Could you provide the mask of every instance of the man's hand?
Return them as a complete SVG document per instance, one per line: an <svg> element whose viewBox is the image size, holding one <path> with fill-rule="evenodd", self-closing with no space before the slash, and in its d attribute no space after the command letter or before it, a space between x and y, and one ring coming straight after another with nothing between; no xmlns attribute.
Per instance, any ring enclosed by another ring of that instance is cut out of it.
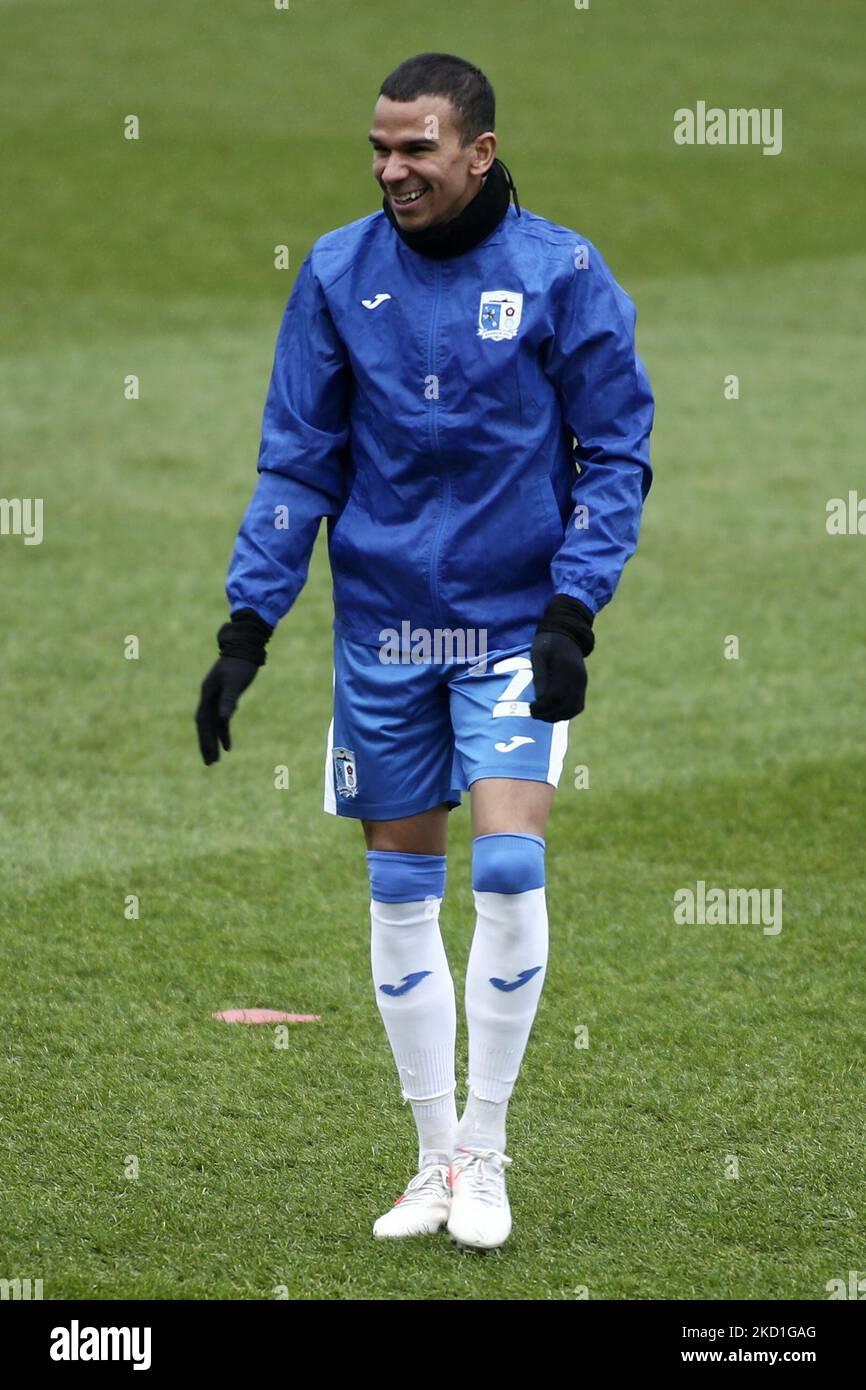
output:
<svg viewBox="0 0 866 1390"><path fill-rule="evenodd" d="M531 650L535 698L530 705L530 716L549 723L570 719L584 710L587 676L584 658L593 650L595 638L592 630L593 614L583 603L566 595L556 595L550 602L538 627Z"/></svg>
<svg viewBox="0 0 866 1390"><path fill-rule="evenodd" d="M218 634L220 657L202 683L200 701L195 717L201 753L205 764L210 765L220 760L219 744L228 752L231 747L229 723L240 696L247 688L266 659L265 646L274 629L251 609L241 609L231 615L231 621L221 627Z"/></svg>
<svg viewBox="0 0 866 1390"><path fill-rule="evenodd" d="M195 716L201 752L205 764L210 765L220 760L219 743L228 752L231 747L229 721L236 707L238 699L255 677L259 667L252 662L237 657L220 657L202 683L200 702Z"/></svg>

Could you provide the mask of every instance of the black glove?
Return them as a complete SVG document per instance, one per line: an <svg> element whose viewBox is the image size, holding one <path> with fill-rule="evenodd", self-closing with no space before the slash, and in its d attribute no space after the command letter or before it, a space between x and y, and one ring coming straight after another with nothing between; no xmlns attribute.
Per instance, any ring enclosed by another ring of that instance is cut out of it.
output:
<svg viewBox="0 0 866 1390"><path fill-rule="evenodd" d="M592 652L595 640L592 630L593 614L582 602L565 595L556 595L550 602L538 626L531 650L535 698L530 705L530 716L546 722L566 721L579 714L584 708L587 679L584 657Z"/></svg>
<svg viewBox="0 0 866 1390"><path fill-rule="evenodd" d="M231 746L229 722L240 696L247 688L266 659L265 646L274 629L250 609L241 609L231 614L231 620L223 625L217 633L220 657L202 682L200 702L195 716L201 753L206 766L219 761L219 743L228 752Z"/></svg>

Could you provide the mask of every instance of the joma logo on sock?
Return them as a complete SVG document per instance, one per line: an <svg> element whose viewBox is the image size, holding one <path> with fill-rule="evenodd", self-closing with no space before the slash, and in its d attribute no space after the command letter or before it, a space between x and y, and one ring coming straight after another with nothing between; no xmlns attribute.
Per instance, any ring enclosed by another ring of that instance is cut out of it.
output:
<svg viewBox="0 0 866 1390"><path fill-rule="evenodd" d="M386 983L379 986L381 992L393 997L398 997L405 994L417 985L432 972L426 970L404 975L399 986Z"/></svg>
<svg viewBox="0 0 866 1390"><path fill-rule="evenodd" d="M519 988L530 980L543 968L540 965L535 967L525 969L519 972L515 980L509 981L496 977L490 977L489 982L496 988L504 992L510 992Z"/></svg>
<svg viewBox="0 0 866 1390"><path fill-rule="evenodd" d="M69 1327L55 1327L51 1333L50 1358L57 1361L132 1361L134 1370L148 1370L151 1364L151 1327L81 1327L78 1320L73 1319Z"/></svg>
<svg viewBox="0 0 866 1390"><path fill-rule="evenodd" d="M782 889L707 888L704 880L696 883L696 891L689 888L677 889L674 894L674 923L679 924L721 925L730 924L763 924L763 935L776 935L782 930Z"/></svg>

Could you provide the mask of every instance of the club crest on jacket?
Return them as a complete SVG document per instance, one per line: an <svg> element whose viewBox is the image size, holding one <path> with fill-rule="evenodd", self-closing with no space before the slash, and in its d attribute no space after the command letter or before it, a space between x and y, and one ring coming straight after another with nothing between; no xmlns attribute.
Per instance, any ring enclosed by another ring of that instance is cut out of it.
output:
<svg viewBox="0 0 866 1390"><path fill-rule="evenodd" d="M480 301L478 334L483 338L497 341L514 338L518 332L522 315L523 293L497 290L482 292Z"/></svg>

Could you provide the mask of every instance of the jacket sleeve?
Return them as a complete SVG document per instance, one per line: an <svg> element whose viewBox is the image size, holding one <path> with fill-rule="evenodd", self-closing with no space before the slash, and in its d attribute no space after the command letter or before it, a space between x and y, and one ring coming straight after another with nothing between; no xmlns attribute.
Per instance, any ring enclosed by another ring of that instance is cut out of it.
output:
<svg viewBox="0 0 866 1390"><path fill-rule="evenodd" d="M345 501L349 395L352 378L345 348L335 328L309 255L300 269L280 326L264 414L258 463L259 479L242 522L229 565L226 590L231 612L248 606L273 626L288 612L306 581L311 554L322 516L338 516Z"/></svg>
<svg viewBox="0 0 866 1390"><path fill-rule="evenodd" d="M625 564L636 548L642 505L651 483L649 440L653 419L653 400L646 372L635 348L636 310L596 249L589 246L589 265L575 269L555 311L556 331L545 368L559 393L565 425L575 438L575 461L580 470L572 489L573 508L564 539L550 566L555 591L579 599L595 614L611 599Z"/></svg>

